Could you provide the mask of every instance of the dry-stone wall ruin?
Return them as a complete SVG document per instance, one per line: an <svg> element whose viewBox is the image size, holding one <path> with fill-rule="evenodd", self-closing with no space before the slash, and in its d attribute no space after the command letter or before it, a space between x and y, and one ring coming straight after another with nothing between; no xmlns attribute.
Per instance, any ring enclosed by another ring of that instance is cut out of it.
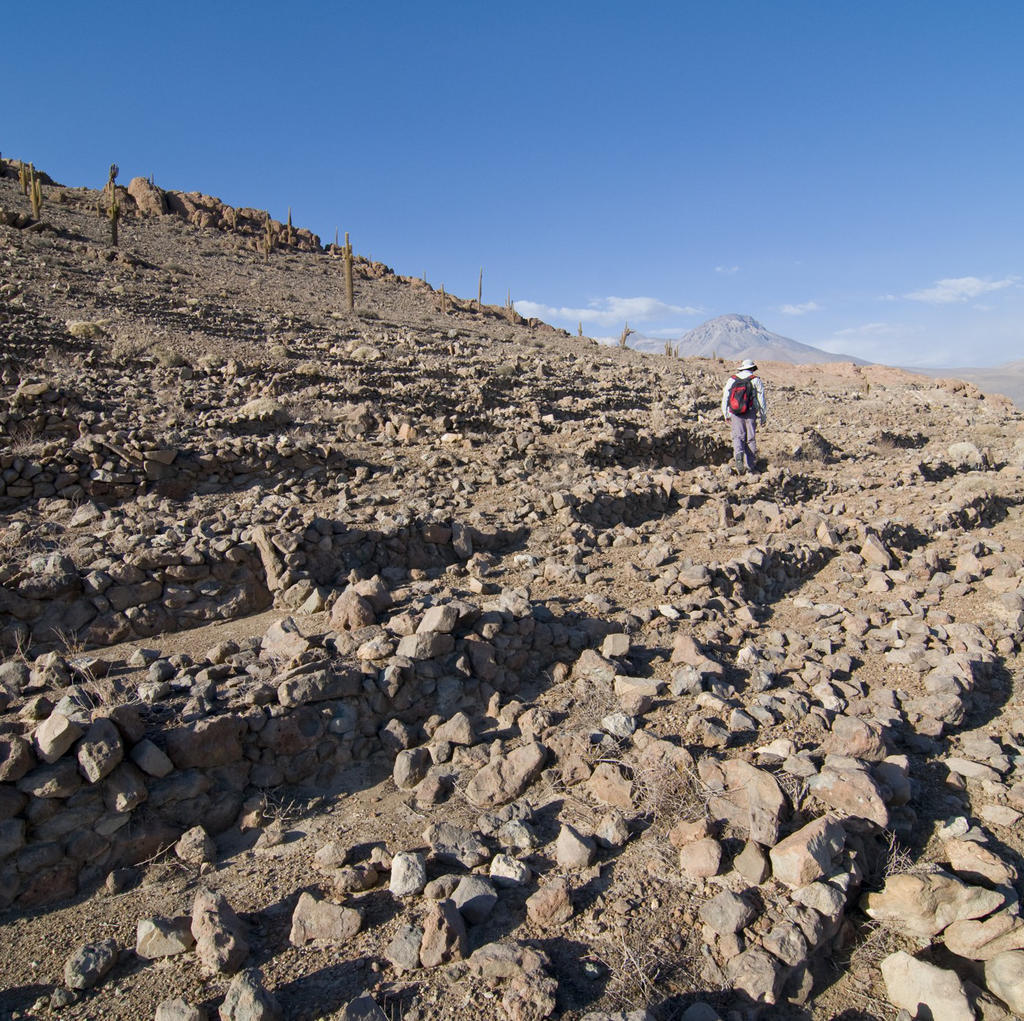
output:
<svg viewBox="0 0 1024 1021"><path fill-rule="evenodd" d="M213 648L201 662L137 655L149 663L147 677L126 702L99 716L84 684L102 683L104 662L95 656L69 661L54 653L30 668L6 665L4 681L27 699L22 715L28 725L24 735L0 737L0 857L0 894L5 904L28 906L69 896L81 885L89 887L118 865L143 861L196 824L218 834L237 820L248 795L303 781L325 784L341 769L382 749L392 755L407 747L429 715L453 716L462 709L476 714L497 693L521 687L523 678L540 677L555 657L566 659L589 639L584 629L536 615L524 596L508 591L478 604L455 601L436 605L419 619L391 620L388 627L404 636L397 643L374 621L391 605L387 585L376 575L347 589L336 605L333 619L343 630L325 641L302 636L288 617L277 624L259 641ZM41 693L56 683L72 685L56 705Z"/></svg>

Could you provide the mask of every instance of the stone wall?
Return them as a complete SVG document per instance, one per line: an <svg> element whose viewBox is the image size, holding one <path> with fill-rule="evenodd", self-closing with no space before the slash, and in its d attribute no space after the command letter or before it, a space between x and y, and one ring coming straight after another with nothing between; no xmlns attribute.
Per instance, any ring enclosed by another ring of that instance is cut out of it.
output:
<svg viewBox="0 0 1024 1021"><path fill-rule="evenodd" d="M424 739L424 732L463 709L482 707L497 692L517 691L559 659L570 659L589 639L584 629L556 620L515 591L503 591L490 603L446 602L416 619L407 614L389 620L389 631L373 623L320 641L302 636L288 617L242 647L221 644L196 663L184 657L154 660L140 678L97 677L102 661L68 662L53 654L29 666L7 665L3 681L25 700L16 724L7 723L0 737L0 904L27 907L60 899L95 885L115 867L144 861L168 847L184 831L199 823L215 835L235 823L248 799L284 784L327 784L342 768L380 752L392 756ZM379 579L371 587L380 606L388 601Z"/></svg>
<svg viewBox="0 0 1024 1021"><path fill-rule="evenodd" d="M394 568L441 569L472 556L474 549L496 549L509 540L501 534L488 535L457 522L409 521L363 529L294 508L281 512L267 504L231 515L206 516L193 524L186 520L147 534L87 503L78 509L70 524L91 531L73 547L17 549L0 568L0 645L11 650L74 637L91 646L103 646L234 618L275 605L308 613L322 611L335 599L351 570L372 573Z"/></svg>

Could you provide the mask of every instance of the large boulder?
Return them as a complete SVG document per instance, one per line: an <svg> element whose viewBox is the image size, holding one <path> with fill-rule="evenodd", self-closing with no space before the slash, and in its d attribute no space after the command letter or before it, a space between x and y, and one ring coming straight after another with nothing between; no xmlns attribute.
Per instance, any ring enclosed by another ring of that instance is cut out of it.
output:
<svg viewBox="0 0 1024 1021"><path fill-rule="evenodd" d="M972 886L942 871L928 874L900 874L889 877L881 890L864 896L861 900L861 907L874 920L885 923L910 936L929 939L957 920L983 918L1003 905L1006 897L1001 893L978 886Z"/></svg>
<svg viewBox="0 0 1024 1021"><path fill-rule="evenodd" d="M127 190L129 195L133 198L140 212L144 215L166 215L169 211L167 202L164 192L144 177L135 177L129 182Z"/></svg>
<svg viewBox="0 0 1024 1021"><path fill-rule="evenodd" d="M915 1017L930 1017L940 1021L974 1021L975 1016L962 983L956 973L917 959L901 950L881 962L881 971L890 1001L896 1006L905 1010Z"/></svg>

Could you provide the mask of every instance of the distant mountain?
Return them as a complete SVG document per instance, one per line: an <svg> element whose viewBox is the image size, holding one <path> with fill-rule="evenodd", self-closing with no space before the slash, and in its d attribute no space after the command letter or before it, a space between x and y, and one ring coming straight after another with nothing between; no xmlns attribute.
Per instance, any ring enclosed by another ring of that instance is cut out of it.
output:
<svg viewBox="0 0 1024 1021"><path fill-rule="evenodd" d="M729 362L738 362L748 357L758 361L780 361L798 364L829 362L853 362L859 364L868 364L865 360L844 354L834 354L771 332L752 317L738 314L728 314L714 318L687 332L677 341L680 357L720 357ZM666 341L649 341L645 338L630 345L648 350L663 351Z"/></svg>

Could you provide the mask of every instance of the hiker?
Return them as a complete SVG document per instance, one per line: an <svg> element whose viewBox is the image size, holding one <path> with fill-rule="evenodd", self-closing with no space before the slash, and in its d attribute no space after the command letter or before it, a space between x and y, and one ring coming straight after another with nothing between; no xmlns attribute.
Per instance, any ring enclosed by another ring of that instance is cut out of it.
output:
<svg viewBox="0 0 1024 1021"><path fill-rule="evenodd" d="M756 457L756 429L758 418L763 426L768 415L764 382L755 373L758 365L748 357L727 380L723 388L721 404L723 418L731 422L735 469L739 473L757 474Z"/></svg>

